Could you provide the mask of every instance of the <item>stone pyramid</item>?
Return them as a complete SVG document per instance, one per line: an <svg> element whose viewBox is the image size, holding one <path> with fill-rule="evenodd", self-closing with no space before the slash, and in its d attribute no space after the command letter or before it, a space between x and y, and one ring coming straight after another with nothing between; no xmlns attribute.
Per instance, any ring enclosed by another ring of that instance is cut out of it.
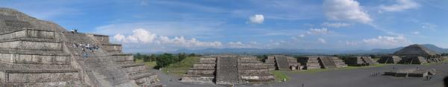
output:
<svg viewBox="0 0 448 87"><path fill-rule="evenodd" d="M265 63L269 65L269 69L272 70L300 70L301 68L300 63L298 63L296 58L282 55L271 55L273 56L268 56L268 57L265 62Z"/></svg>
<svg viewBox="0 0 448 87"><path fill-rule="evenodd" d="M132 54L125 54L121 52L121 45L109 43L109 37L105 35L89 34L74 32L68 32L63 28L51 22L39 20L15 10L6 8L0 8L0 87L7 87L80 87L118 87L153 86L158 85L157 76L148 72L147 68L142 64L134 64ZM94 46L99 48L87 50L91 48ZM82 44L85 46L80 46Z"/></svg>
<svg viewBox="0 0 448 87"><path fill-rule="evenodd" d="M413 44L415 45L411 45L404 48L394 53L394 55L401 56L421 56L428 57L433 56L438 54L438 53L427 48L423 46L418 44Z"/></svg>
<svg viewBox="0 0 448 87"><path fill-rule="evenodd" d="M225 85L240 84L250 83L267 82L274 80L274 77L271 73L270 75L268 66L261 62L256 59L256 57L252 56L225 55L211 55L213 56L202 57L199 62L193 65L193 66L181 80L183 82L207 83L213 83Z"/></svg>

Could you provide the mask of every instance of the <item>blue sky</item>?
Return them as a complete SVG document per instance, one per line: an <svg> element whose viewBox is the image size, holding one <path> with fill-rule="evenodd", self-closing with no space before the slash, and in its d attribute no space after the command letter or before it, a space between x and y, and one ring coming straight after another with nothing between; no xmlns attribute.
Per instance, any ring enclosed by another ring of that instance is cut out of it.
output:
<svg viewBox="0 0 448 87"><path fill-rule="evenodd" d="M441 47L448 48L447 30L448 0L188 0L106 0L102 1L96 0L0 0L0 7L6 7L19 10L27 14L40 19L52 21L68 29L78 29L82 32L88 32L109 35L112 42L124 44L125 52L165 52L180 49L230 48L250 48L271 49L275 48L290 49L321 49L344 50L366 50L378 48L391 48L415 44L434 44Z"/></svg>

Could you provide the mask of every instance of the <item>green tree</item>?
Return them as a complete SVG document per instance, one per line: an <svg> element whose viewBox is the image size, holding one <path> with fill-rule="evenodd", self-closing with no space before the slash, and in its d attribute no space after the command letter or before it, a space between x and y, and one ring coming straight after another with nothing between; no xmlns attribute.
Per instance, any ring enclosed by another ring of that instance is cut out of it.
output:
<svg viewBox="0 0 448 87"><path fill-rule="evenodd" d="M156 57L157 58L155 54L151 54L149 57L149 60L152 61L156 61Z"/></svg>
<svg viewBox="0 0 448 87"><path fill-rule="evenodd" d="M182 60L187 58L187 55L184 53L179 53L178 56L178 60L176 62L182 61Z"/></svg>
<svg viewBox="0 0 448 87"><path fill-rule="evenodd" d="M151 56L143 55L142 57L144 62L151 62L150 57Z"/></svg>
<svg viewBox="0 0 448 87"><path fill-rule="evenodd" d="M134 59L142 59L142 55L139 53L138 53L134 55Z"/></svg>
<svg viewBox="0 0 448 87"><path fill-rule="evenodd" d="M192 57L198 56L194 53L192 53L187 56Z"/></svg>
<svg viewBox="0 0 448 87"><path fill-rule="evenodd" d="M164 54L158 56L156 59L157 63L156 61L156 67L154 68L162 68L168 66L170 64L174 63L176 59L175 58L173 55L168 53L164 53Z"/></svg>

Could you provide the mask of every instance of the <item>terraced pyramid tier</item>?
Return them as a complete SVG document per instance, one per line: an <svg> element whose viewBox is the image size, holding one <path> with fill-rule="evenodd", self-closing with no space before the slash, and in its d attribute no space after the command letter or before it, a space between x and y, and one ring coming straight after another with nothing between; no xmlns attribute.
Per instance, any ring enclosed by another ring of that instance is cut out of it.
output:
<svg viewBox="0 0 448 87"><path fill-rule="evenodd" d="M133 56L129 54L123 54L121 51L121 45L109 43L109 37L105 35L88 34L77 32L70 32L61 27L56 24L46 21L39 20L12 9L4 8L0 8L0 87L93 87L132 87L139 86L148 87L160 85L157 80L157 75L151 74L143 64L137 64L133 62Z"/></svg>

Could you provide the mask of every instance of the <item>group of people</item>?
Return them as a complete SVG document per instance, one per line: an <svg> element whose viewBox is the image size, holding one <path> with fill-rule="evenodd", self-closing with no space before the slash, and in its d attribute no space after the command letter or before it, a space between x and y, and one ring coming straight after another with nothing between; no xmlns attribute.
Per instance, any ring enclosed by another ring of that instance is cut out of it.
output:
<svg viewBox="0 0 448 87"><path fill-rule="evenodd" d="M86 50L90 50L93 54L94 52L94 50L98 50L99 48L99 46L98 45L90 44L78 44L74 43L73 46L74 47L79 48L77 47L81 48L82 52L84 58L87 58L88 54L87 54Z"/></svg>

